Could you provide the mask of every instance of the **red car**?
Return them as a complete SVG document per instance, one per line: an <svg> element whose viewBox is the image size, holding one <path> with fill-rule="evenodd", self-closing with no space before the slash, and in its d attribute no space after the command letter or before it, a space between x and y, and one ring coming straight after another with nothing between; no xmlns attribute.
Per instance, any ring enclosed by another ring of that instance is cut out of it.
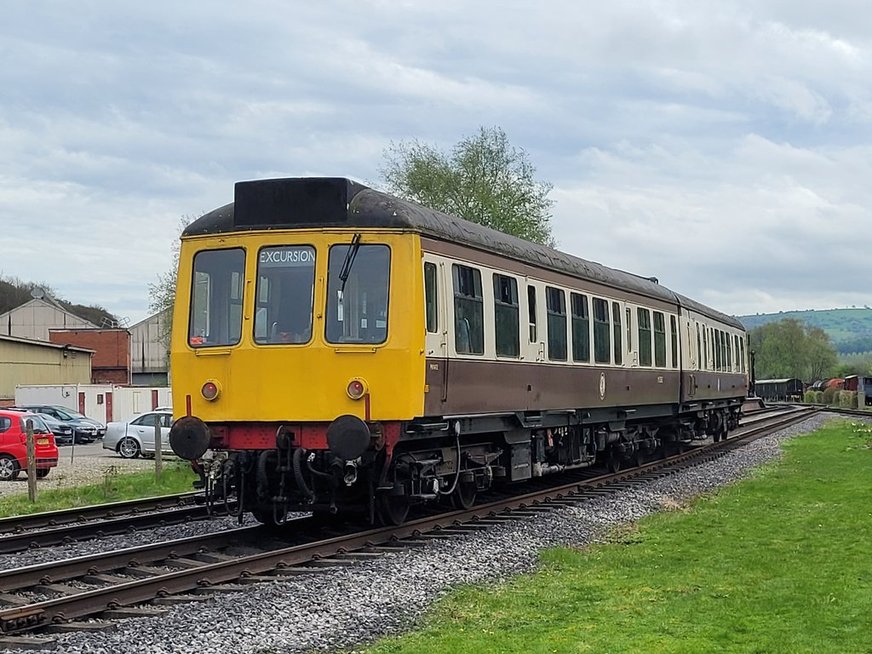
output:
<svg viewBox="0 0 872 654"><path fill-rule="evenodd" d="M27 469L26 420L32 420L35 443L36 467L36 478L44 478L58 462L58 451L53 434L38 415L17 411L0 410L0 481L8 481L16 479L20 471Z"/></svg>

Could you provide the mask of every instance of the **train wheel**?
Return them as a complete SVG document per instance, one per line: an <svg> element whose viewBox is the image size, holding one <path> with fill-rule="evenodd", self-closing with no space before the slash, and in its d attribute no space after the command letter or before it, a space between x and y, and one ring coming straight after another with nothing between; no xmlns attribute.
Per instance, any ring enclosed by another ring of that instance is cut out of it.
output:
<svg viewBox="0 0 872 654"><path fill-rule="evenodd" d="M404 495L382 495L377 498L377 506L379 515L383 523L388 526L392 525L397 526L403 524L408 516L410 505L408 497Z"/></svg>
<svg viewBox="0 0 872 654"><path fill-rule="evenodd" d="M451 495L451 499L453 506L457 509L462 509L466 510L471 508L475 502L477 493L475 483L466 482L462 482L457 485L455 490Z"/></svg>

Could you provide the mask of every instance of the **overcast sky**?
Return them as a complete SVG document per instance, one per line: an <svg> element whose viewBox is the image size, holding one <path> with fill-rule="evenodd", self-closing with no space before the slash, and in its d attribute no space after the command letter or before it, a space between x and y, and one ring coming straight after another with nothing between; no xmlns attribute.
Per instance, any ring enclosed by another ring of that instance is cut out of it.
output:
<svg viewBox="0 0 872 654"><path fill-rule="evenodd" d="M525 149L541 180L553 183L553 232L562 251L647 276L729 314L872 304L872 146L872 15L866 2L787 0L701 2L475 1L222 2L58 1L3 2L0 52L0 275L46 283L71 302L98 304L134 322L148 315L148 284L168 270L181 216L196 216L233 200L234 181L267 177L309 175L346 176L378 186L388 144L413 138L446 149L481 126L503 128L513 145Z"/></svg>

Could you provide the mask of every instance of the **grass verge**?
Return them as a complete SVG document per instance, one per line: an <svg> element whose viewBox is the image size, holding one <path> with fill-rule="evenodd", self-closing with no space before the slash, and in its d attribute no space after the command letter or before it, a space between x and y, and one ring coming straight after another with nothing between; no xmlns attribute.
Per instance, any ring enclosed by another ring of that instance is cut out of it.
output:
<svg viewBox="0 0 872 654"><path fill-rule="evenodd" d="M783 461L760 469L751 478L694 502L691 507L650 517L615 532L611 542L582 550L557 549L544 552L541 571L497 586L461 588L437 604L417 632L381 641L366 651L372 654L424 652L675 652L871 652L872 643L872 427L839 422L787 443Z"/></svg>
<svg viewBox="0 0 872 654"><path fill-rule="evenodd" d="M36 503L30 503L26 493L13 495L0 498L0 517L19 515L56 510L190 491L196 476L186 462L165 463L159 482L157 481L153 470L121 474L104 473L102 482L69 488L39 490Z"/></svg>

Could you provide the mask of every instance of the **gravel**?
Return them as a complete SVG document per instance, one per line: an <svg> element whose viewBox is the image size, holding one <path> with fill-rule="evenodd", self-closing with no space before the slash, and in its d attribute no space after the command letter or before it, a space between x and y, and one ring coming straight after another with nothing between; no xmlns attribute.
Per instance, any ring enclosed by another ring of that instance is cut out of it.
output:
<svg viewBox="0 0 872 654"><path fill-rule="evenodd" d="M203 654L222 652L273 654L346 648L413 627L432 602L457 585L499 580L536 569L540 550L557 545L582 546L602 540L610 529L658 511L680 507L689 500L745 476L751 468L779 457L783 440L817 429L828 418L816 415L806 421L738 449L713 462L631 489L545 514L448 540L435 540L424 547L397 552L349 566L280 581L249 586L244 592L221 594L205 602L176 605L160 618L138 618L120 622L117 630L88 634L74 633L59 635L60 650L67 654L83 652L113 654L117 652L159 654L197 651Z"/></svg>

